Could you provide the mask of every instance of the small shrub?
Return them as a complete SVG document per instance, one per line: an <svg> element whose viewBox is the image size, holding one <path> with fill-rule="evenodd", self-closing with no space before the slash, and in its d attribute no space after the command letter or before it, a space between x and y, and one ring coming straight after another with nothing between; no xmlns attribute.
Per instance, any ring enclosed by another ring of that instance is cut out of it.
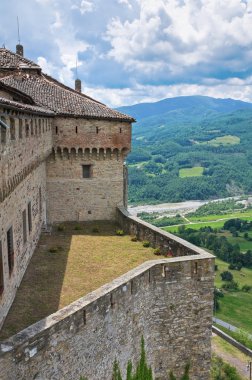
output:
<svg viewBox="0 0 252 380"><path fill-rule="evenodd" d="M117 229L116 231L116 235L119 236L123 236L124 235L124 231L120 229Z"/></svg>
<svg viewBox="0 0 252 380"><path fill-rule="evenodd" d="M226 283L223 284L222 287L224 290L229 291L238 291L239 289L239 285L237 281L236 283L233 279L232 281L230 281Z"/></svg>
<svg viewBox="0 0 252 380"><path fill-rule="evenodd" d="M96 226L92 228L92 232L95 233L99 233L100 231L98 227Z"/></svg>
<svg viewBox="0 0 252 380"><path fill-rule="evenodd" d="M132 242L137 242L138 240L136 236L132 236L131 239Z"/></svg>
<svg viewBox="0 0 252 380"><path fill-rule="evenodd" d="M63 225L58 225L57 229L59 232L63 232L65 230L65 226Z"/></svg>
<svg viewBox="0 0 252 380"><path fill-rule="evenodd" d="M228 271L225 271L220 274L222 281L231 281L233 280L233 276L232 273Z"/></svg>
<svg viewBox="0 0 252 380"><path fill-rule="evenodd" d="M75 231L79 231L83 229L82 228L80 225L75 225L74 228Z"/></svg>
<svg viewBox="0 0 252 380"><path fill-rule="evenodd" d="M242 286L241 290L244 292L249 292L251 290L251 286L250 286L246 284Z"/></svg>
<svg viewBox="0 0 252 380"><path fill-rule="evenodd" d="M50 253L57 253L58 251L58 247L51 247L49 250Z"/></svg>
<svg viewBox="0 0 252 380"><path fill-rule="evenodd" d="M148 241L143 241L143 247L150 247L150 242Z"/></svg>
<svg viewBox="0 0 252 380"><path fill-rule="evenodd" d="M154 254L159 256L160 254L161 256L161 252L160 248L158 248L154 249L154 253L153 251Z"/></svg>

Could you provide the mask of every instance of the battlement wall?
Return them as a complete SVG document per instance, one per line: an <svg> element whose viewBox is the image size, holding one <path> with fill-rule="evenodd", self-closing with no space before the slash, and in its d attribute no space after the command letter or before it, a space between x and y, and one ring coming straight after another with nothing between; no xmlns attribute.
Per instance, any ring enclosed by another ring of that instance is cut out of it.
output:
<svg viewBox="0 0 252 380"><path fill-rule="evenodd" d="M131 124L126 122L76 118L55 118L53 129L53 142L55 153L62 155L66 155L72 153L79 155L88 154L96 154L97 156L116 155L125 155L130 151L131 145Z"/></svg>
<svg viewBox="0 0 252 380"><path fill-rule="evenodd" d="M114 220L116 216L116 208L125 204L127 187L125 185L126 178L124 168L124 160L130 148L131 138L131 123L116 122L100 120L65 118L55 118L53 126L53 153L47 160L48 221L50 222L100 220Z"/></svg>
<svg viewBox="0 0 252 380"><path fill-rule="evenodd" d="M125 375L127 360L132 359L134 365L139 357L141 335L145 338L147 358L155 373L155 380L167 380L167 371L172 369L177 376L182 374L186 363L191 363L190 380L208 380L210 365L213 281L213 255L203 253L198 255L168 259L149 261L43 320L24 330L1 344L0 359L2 380L30 380L35 378L40 380L55 379L76 380L82 375L90 380L111 379L113 362L116 357L119 362Z"/></svg>
<svg viewBox="0 0 252 380"><path fill-rule="evenodd" d="M8 128L0 127L0 202L2 202L24 179L48 157L52 150L52 119L43 115L39 115L23 111L6 108L0 105L0 119Z"/></svg>

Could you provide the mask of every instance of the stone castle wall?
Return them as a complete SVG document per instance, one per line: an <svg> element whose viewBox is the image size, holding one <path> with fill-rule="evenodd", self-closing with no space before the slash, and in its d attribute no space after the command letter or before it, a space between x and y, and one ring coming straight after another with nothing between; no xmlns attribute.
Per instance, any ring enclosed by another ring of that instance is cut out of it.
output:
<svg viewBox="0 0 252 380"><path fill-rule="evenodd" d="M49 380L78 380L81 375L86 377L90 380L111 379L113 362L116 357L125 375L126 363L131 358L134 365L139 357L141 335L145 338L147 358L153 369L156 380L166 380L168 371L173 370L176 376L181 376L186 363L190 362L190 380L208 380L210 365L213 281L213 257L206 253L195 256L149 261L52 315L21 332L7 341L1 343L0 362L2 380Z"/></svg>
<svg viewBox="0 0 252 380"><path fill-rule="evenodd" d="M46 159L52 150L52 142L51 119L44 115L40 115L9 107L0 106L0 117L6 126L0 128L0 262L1 277L0 292L0 328L16 294L16 290L19 285L27 267L29 261L34 251L41 232L41 226L46 217ZM7 235L10 230L12 235L9 239L9 248Z"/></svg>
<svg viewBox="0 0 252 380"><path fill-rule="evenodd" d="M19 285L27 267L29 261L34 251L41 232L42 221L44 221L45 215L46 183L46 170L45 161L35 169L19 184L15 188L11 193L0 205L0 233L1 253L3 264L4 288L0 296L0 328L14 299L16 290ZM7 231L12 227L13 233L13 258L14 266L10 274L8 258ZM28 220L28 205L29 201L31 204L32 227L29 233ZM25 217L26 223L27 241L24 241L23 222L23 210L26 214Z"/></svg>
<svg viewBox="0 0 252 380"><path fill-rule="evenodd" d="M129 123L125 123L96 120L88 120L69 118L55 118L53 128L53 134L54 154L49 157L47 164L48 219L51 222L82 220L108 220L115 219L117 206L124 204L126 197L124 193L125 185L124 166L124 159L130 148L131 136L131 127ZM83 165L90 165L90 178L83 178Z"/></svg>

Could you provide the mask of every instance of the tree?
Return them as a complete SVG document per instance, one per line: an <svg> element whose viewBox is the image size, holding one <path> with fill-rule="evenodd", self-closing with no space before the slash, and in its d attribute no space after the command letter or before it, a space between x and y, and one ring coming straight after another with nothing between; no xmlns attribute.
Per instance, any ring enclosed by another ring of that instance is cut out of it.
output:
<svg viewBox="0 0 252 380"><path fill-rule="evenodd" d="M233 280L233 276L232 273L228 271L225 271L220 274L222 281L231 281Z"/></svg>

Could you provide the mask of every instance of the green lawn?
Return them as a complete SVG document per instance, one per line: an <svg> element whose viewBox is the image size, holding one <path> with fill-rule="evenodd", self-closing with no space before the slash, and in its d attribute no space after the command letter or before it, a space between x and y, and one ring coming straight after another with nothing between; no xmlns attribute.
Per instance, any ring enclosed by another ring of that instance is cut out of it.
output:
<svg viewBox="0 0 252 380"><path fill-rule="evenodd" d="M55 225L51 235L42 235L30 262L0 334L0 340L4 339L45 317L105 284L148 260L156 259L153 248L145 248L141 242L133 242L130 236L117 236L115 232L118 226L109 222L77 223L63 223L60 232Z"/></svg>
<svg viewBox="0 0 252 380"><path fill-rule="evenodd" d="M222 145L233 145L240 144L240 138L236 136L229 135L225 135L225 136L215 138L215 139L210 140L206 142L200 143L203 145L219 146Z"/></svg>
<svg viewBox="0 0 252 380"><path fill-rule="evenodd" d="M188 168L184 168L179 170L179 177L182 178L191 177L195 177L202 176L203 174L204 167L198 166L199 167Z"/></svg>
<svg viewBox="0 0 252 380"><path fill-rule="evenodd" d="M225 222L230 219L238 218L249 221L252 221L252 210L250 209L248 210L240 211L227 214L217 214L198 217L187 217L188 221L189 220L194 223L189 223L185 224L186 229L187 228L192 228L197 230L205 226L209 226L213 228L222 228ZM162 228L166 231L170 232L174 232L176 233L178 229L178 226L169 226ZM251 247L252 246L246 243L250 243L252 242L248 242L243 239L241 249L244 250L250 249L252 248L247 248L245 247L249 246ZM198 222L203 222L201 223L196 223Z"/></svg>
<svg viewBox="0 0 252 380"><path fill-rule="evenodd" d="M252 292L247 293L240 291L236 292L226 292L223 298L220 298L220 310L214 314L215 316L223 320L240 328L244 329L250 333L252 333ZM228 270L234 275L234 280L238 282L241 287L246 284L252 286L252 269L242 268L242 270L240 271L229 270L228 267L229 264L224 262L219 259L216 259L216 263L218 266L218 270L216 273L215 284L219 289L223 283L221 279L220 275L223 271Z"/></svg>
<svg viewBox="0 0 252 380"><path fill-rule="evenodd" d="M212 221L222 219L228 219L239 218L245 220L252 221L252 210L250 209L248 210L244 210L243 212L239 211L231 213L225 214L217 214L201 216L194 216L190 217L189 215L188 219L193 222L194 221Z"/></svg>
<svg viewBox="0 0 252 380"><path fill-rule="evenodd" d="M201 228L206 226L210 226L213 228L222 228L225 222L225 220L222 221L198 223L196 223L184 224L185 228L192 228L197 230ZM180 226L169 226L167 227L161 228L168 232L175 233L178 231L178 227Z"/></svg>

